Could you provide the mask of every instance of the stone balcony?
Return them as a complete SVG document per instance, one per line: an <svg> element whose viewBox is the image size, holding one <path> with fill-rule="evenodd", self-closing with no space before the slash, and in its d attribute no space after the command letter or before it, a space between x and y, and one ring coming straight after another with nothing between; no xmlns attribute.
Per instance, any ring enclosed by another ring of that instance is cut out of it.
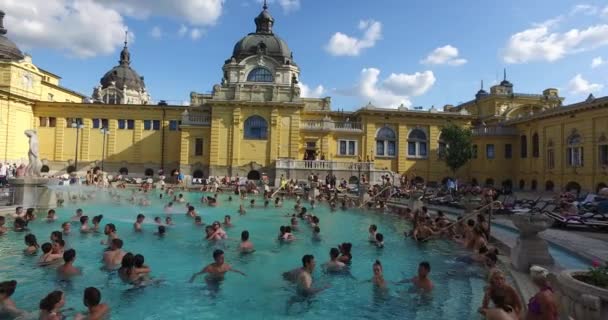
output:
<svg viewBox="0 0 608 320"><path fill-rule="evenodd" d="M472 130L472 134L474 137L477 136L517 136L518 134L517 129L514 127L505 127L494 126L490 127L483 127L473 128Z"/></svg>
<svg viewBox="0 0 608 320"><path fill-rule="evenodd" d="M188 112L188 110L185 110L182 114L182 125L191 126L204 126L209 127L211 124L211 116L209 113L193 112Z"/></svg>
<svg viewBox="0 0 608 320"><path fill-rule="evenodd" d="M335 121L328 119L324 119L322 120L305 120L301 122L301 130L310 131L317 131L328 132L332 131L337 132L344 132L363 133L363 128L362 123L358 122L346 121Z"/></svg>

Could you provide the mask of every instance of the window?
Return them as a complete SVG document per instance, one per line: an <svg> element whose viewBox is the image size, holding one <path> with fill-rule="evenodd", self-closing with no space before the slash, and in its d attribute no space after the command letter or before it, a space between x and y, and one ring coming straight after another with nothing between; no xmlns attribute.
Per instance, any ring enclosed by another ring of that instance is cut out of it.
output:
<svg viewBox="0 0 608 320"><path fill-rule="evenodd" d="M56 125L56 118L52 117L39 117L40 128L41 127L55 127Z"/></svg>
<svg viewBox="0 0 608 320"><path fill-rule="evenodd" d="M93 127L94 128L98 129L105 128L107 129L108 127L108 120L106 119L92 119Z"/></svg>
<svg viewBox="0 0 608 320"><path fill-rule="evenodd" d="M582 167L584 161L583 156L582 137L575 131L573 131L567 140L567 155L566 153L567 159L567 165L570 167Z"/></svg>
<svg viewBox="0 0 608 320"><path fill-rule="evenodd" d="M144 128L144 130L160 130L160 120L143 120Z"/></svg>
<svg viewBox="0 0 608 320"><path fill-rule="evenodd" d="M507 159L511 159L512 157L512 144L505 144L505 158Z"/></svg>
<svg viewBox="0 0 608 320"><path fill-rule="evenodd" d="M532 155L534 158L538 158L539 156L539 137L538 133L534 133L532 139L532 146L533 150L532 151Z"/></svg>
<svg viewBox="0 0 608 320"><path fill-rule="evenodd" d="M126 128L126 120L122 119L118 119L118 129L123 130Z"/></svg>
<svg viewBox="0 0 608 320"><path fill-rule="evenodd" d="M262 67L258 67L254 69L248 74L247 81L254 82L273 82L273 76L271 72L267 69Z"/></svg>
<svg viewBox="0 0 608 320"><path fill-rule="evenodd" d="M247 119L244 124L244 139L250 139L263 140L267 139L267 133L268 129L266 120L260 116L252 116Z"/></svg>
<svg viewBox="0 0 608 320"><path fill-rule="evenodd" d="M608 139L606 139L606 137L602 135L599 140L598 144L599 144L598 148L599 164L602 168L608 166Z"/></svg>
<svg viewBox="0 0 608 320"><path fill-rule="evenodd" d="M181 125L181 121L179 120L170 120L169 123L169 130L172 131L178 131L180 130L179 126Z"/></svg>
<svg viewBox="0 0 608 320"><path fill-rule="evenodd" d="M353 140L339 140L339 147L338 154L344 156L353 156L357 154L357 141Z"/></svg>
<svg viewBox="0 0 608 320"><path fill-rule="evenodd" d="M486 147L486 158L489 159L494 159L495 157L495 151L494 144L487 144Z"/></svg>
<svg viewBox="0 0 608 320"><path fill-rule="evenodd" d="M527 158L527 137L526 135L522 135L520 139L521 154L521 158Z"/></svg>
<svg viewBox="0 0 608 320"><path fill-rule="evenodd" d="M427 138L426 134L423 130L419 129L413 129L408 136L408 157L425 158L427 155Z"/></svg>
<svg viewBox="0 0 608 320"><path fill-rule="evenodd" d="M445 155L447 150L447 145L444 140L440 137L438 140L438 147L437 149L438 159L441 160L445 159Z"/></svg>
<svg viewBox="0 0 608 320"><path fill-rule="evenodd" d="M471 148L472 153L472 157L473 159L477 159L478 153L478 146L476 145L472 145L472 150Z"/></svg>
<svg viewBox="0 0 608 320"><path fill-rule="evenodd" d="M392 129L387 127L382 127L378 132L376 138L376 155L379 156L391 156L391 157L396 155L396 137L395 133Z"/></svg>
<svg viewBox="0 0 608 320"><path fill-rule="evenodd" d="M133 130L134 128L134 120L127 120L127 129L129 130Z"/></svg>
<svg viewBox="0 0 608 320"><path fill-rule="evenodd" d="M195 141L194 155L197 156L202 156L203 154L203 139L201 138L196 138Z"/></svg>
<svg viewBox="0 0 608 320"><path fill-rule="evenodd" d="M554 149L548 149L547 152L547 163L548 169L554 169L555 167L555 158Z"/></svg>
<svg viewBox="0 0 608 320"><path fill-rule="evenodd" d="M51 103L54 99L54 95L52 93L48 93L48 101L51 101Z"/></svg>
<svg viewBox="0 0 608 320"><path fill-rule="evenodd" d="M66 124L67 128L73 128L73 125L77 124L79 125L83 125L83 121L82 118L66 118Z"/></svg>

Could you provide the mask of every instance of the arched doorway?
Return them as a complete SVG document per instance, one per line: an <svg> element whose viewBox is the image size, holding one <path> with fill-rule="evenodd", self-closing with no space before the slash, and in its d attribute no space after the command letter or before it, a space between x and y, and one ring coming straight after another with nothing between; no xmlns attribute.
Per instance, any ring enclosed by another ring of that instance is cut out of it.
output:
<svg viewBox="0 0 608 320"><path fill-rule="evenodd" d="M357 184L359 180L357 176L351 176L348 181L349 184Z"/></svg>
<svg viewBox="0 0 608 320"><path fill-rule="evenodd" d="M251 170L247 175L247 179L250 180L260 180L261 176L259 171L255 170Z"/></svg>
<svg viewBox="0 0 608 320"><path fill-rule="evenodd" d="M536 180L532 180L531 185L531 189L532 191L536 191L537 189L537 182Z"/></svg>
<svg viewBox="0 0 608 320"><path fill-rule="evenodd" d="M192 175L193 177L194 178L199 179L204 177L204 174L202 170L198 169L194 171Z"/></svg>
<svg viewBox="0 0 608 320"><path fill-rule="evenodd" d="M566 184L565 189L567 192L574 191L578 194L579 194L581 190L581 185L574 181L571 181Z"/></svg>
<svg viewBox="0 0 608 320"><path fill-rule="evenodd" d="M128 168L124 167L123 167L119 169L119 174L124 175L128 175Z"/></svg>
<svg viewBox="0 0 608 320"><path fill-rule="evenodd" d="M419 176L416 176L413 180L414 184L423 184L425 180L423 180L425 179Z"/></svg>
<svg viewBox="0 0 608 320"><path fill-rule="evenodd" d="M554 184L553 182L549 180L550 181L546 181L545 186L545 191L553 191L554 189Z"/></svg>
<svg viewBox="0 0 608 320"><path fill-rule="evenodd" d="M50 170L49 166L45 165L44 164L41 168L41 173L48 173Z"/></svg>
<svg viewBox="0 0 608 320"><path fill-rule="evenodd" d="M478 186L478 180L475 178L474 177L471 181L472 186Z"/></svg>
<svg viewBox="0 0 608 320"><path fill-rule="evenodd" d="M154 174L154 170L150 168L145 169L145 173L144 171L145 176L150 177L152 177Z"/></svg>
<svg viewBox="0 0 608 320"><path fill-rule="evenodd" d="M485 185L488 186L494 186L494 180L491 178L487 178L485 182Z"/></svg>
<svg viewBox="0 0 608 320"><path fill-rule="evenodd" d="M600 193L598 192L604 188L607 188L608 186L607 184L602 182L603 183L599 183L596 188L596 193Z"/></svg>
<svg viewBox="0 0 608 320"><path fill-rule="evenodd" d="M511 193L513 188L513 184L512 180L508 179L502 182L502 186L504 191L504 193L509 194Z"/></svg>
<svg viewBox="0 0 608 320"><path fill-rule="evenodd" d="M519 188L520 190L524 190L525 188L525 180L521 179L519 182Z"/></svg>

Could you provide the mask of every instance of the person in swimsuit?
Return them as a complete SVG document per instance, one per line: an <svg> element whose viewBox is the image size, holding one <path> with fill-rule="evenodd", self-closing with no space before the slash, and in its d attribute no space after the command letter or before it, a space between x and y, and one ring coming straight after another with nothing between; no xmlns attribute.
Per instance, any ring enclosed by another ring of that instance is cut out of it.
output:
<svg viewBox="0 0 608 320"><path fill-rule="evenodd" d="M88 314L86 316L82 314L77 314L74 319L77 320L99 320L108 318L110 311L110 309L108 305L104 303L100 303L101 301L101 292L97 288L93 287L89 287L85 289L83 301L88 310Z"/></svg>
<svg viewBox="0 0 608 320"><path fill-rule="evenodd" d="M24 312L17 308L15 303L11 298L16 289L17 281L12 280L8 281L0 282L0 319L13 319L19 317Z"/></svg>
<svg viewBox="0 0 608 320"><path fill-rule="evenodd" d="M61 320L65 317L61 314L60 310L65 304L65 299L63 291L53 291L40 301L39 306L39 320Z"/></svg>
<svg viewBox="0 0 608 320"><path fill-rule="evenodd" d="M214 262L210 264L203 268L200 272L196 273L191 277L190 282L194 281L196 277L202 274L207 273L208 275L206 279L214 281L219 281L223 280L226 273L230 271L238 273L246 277L246 274L238 270L232 268L229 264L225 263L224 258L224 252L218 249L213 252L213 256Z"/></svg>
<svg viewBox="0 0 608 320"><path fill-rule="evenodd" d="M46 220L48 223L52 223L53 222L57 219L56 215L56 211L54 209L50 209L47 213L47 216Z"/></svg>
<svg viewBox="0 0 608 320"><path fill-rule="evenodd" d="M81 216L80 219L81 226L80 228L80 232L82 233L86 233L90 232L90 228L88 224L89 218L88 216Z"/></svg>
<svg viewBox="0 0 608 320"><path fill-rule="evenodd" d="M515 314L520 314L523 308L519 295L515 289L508 284L506 282L504 274L500 270L496 270L492 272L489 278L489 286L486 288L482 304L481 309L488 309L491 296L496 295L500 295L504 296L504 304L511 306L514 310Z"/></svg>
<svg viewBox="0 0 608 320"><path fill-rule="evenodd" d="M231 221L231 216L229 215L225 215L224 221L223 224L224 227L227 228L233 227L233 225Z"/></svg>
<svg viewBox="0 0 608 320"><path fill-rule="evenodd" d="M77 208L75 215L70 218L72 219L69 219L73 222L77 222L81 220L80 219L83 215L83 210L79 208L78 210Z"/></svg>
<svg viewBox="0 0 608 320"><path fill-rule="evenodd" d="M330 257L330 259L324 266L326 271L330 273L334 273L342 271L345 268L346 264L338 260L339 253L339 249L335 248L331 248L329 253Z"/></svg>
<svg viewBox="0 0 608 320"><path fill-rule="evenodd" d="M490 298L494 305L494 308L479 309L479 312L484 315L486 320L518 320L519 318L518 314L516 314L514 309L510 306L505 303L505 296L501 294L493 294Z"/></svg>
<svg viewBox="0 0 608 320"><path fill-rule="evenodd" d="M135 270L135 259L133 254L129 252L124 255L121 261L121 265L118 270L118 274L121 280L126 283L130 284L137 285L141 283L142 279L139 274Z"/></svg>
<svg viewBox="0 0 608 320"><path fill-rule="evenodd" d="M369 242L374 243L376 242L376 240L377 226L374 224L373 224L369 226L368 230L369 234L368 238Z"/></svg>
<svg viewBox="0 0 608 320"><path fill-rule="evenodd" d="M350 265L352 260L352 253L351 255L352 244L350 243L342 243L342 244L338 246L339 252L340 250L340 255L337 259L347 265Z"/></svg>
<svg viewBox="0 0 608 320"><path fill-rule="evenodd" d="M25 243L27 246L25 250L24 251L25 254L30 255L36 255L39 248L35 235L31 234L27 234L24 239Z"/></svg>
<svg viewBox="0 0 608 320"><path fill-rule="evenodd" d="M419 264L418 271L418 275L410 280L415 287L421 290L428 292L432 291L434 286L428 275L431 271L431 267L429 263L424 261Z"/></svg>
<svg viewBox="0 0 608 320"><path fill-rule="evenodd" d="M48 242L44 243L41 247L43 253L44 254L40 256L38 263L39 265L44 266L51 264L57 261L62 258L63 254L55 254L52 252L53 248L52 244Z"/></svg>
<svg viewBox="0 0 608 320"><path fill-rule="evenodd" d="M386 286L386 282L383 276L383 268L380 261L378 260L377 259L373 265L373 276L371 280L371 281L375 287L380 289L384 289L388 286Z"/></svg>
<svg viewBox="0 0 608 320"><path fill-rule="evenodd" d="M62 225L62 231L64 235L69 235L71 231L71 224L68 222L64 222Z"/></svg>
<svg viewBox="0 0 608 320"><path fill-rule="evenodd" d="M103 215L98 215L93 217L92 222L93 225L90 230L92 232L98 233L99 231L99 226L101 221L103 217Z"/></svg>
<svg viewBox="0 0 608 320"><path fill-rule="evenodd" d="M326 287L320 288L313 288L312 274L316 265L313 255L308 254L303 256L302 261L303 267L300 273L298 274L296 284L297 285L296 290L299 296L307 298L312 296L317 293L326 289Z"/></svg>
<svg viewBox="0 0 608 320"><path fill-rule="evenodd" d="M126 253L122 250L123 242L121 239L113 239L110 245L109 250L105 251L103 257L103 261L106 268L112 270L119 266L125 254Z"/></svg>
<svg viewBox="0 0 608 320"><path fill-rule="evenodd" d="M134 231L137 232L142 232L143 230L142 225L145 219L145 216L142 214L138 214L136 218L136 222L134 224Z"/></svg>
<svg viewBox="0 0 608 320"><path fill-rule="evenodd" d="M76 276L81 275L81 270L73 266L73 264L76 258L76 251L73 249L69 249L64 252L63 256L64 264L57 268L57 273L60 278L66 280L72 277Z"/></svg>
<svg viewBox="0 0 608 320"><path fill-rule="evenodd" d="M540 291L533 296L529 301L528 306L528 310L525 320L558 320L558 310L555 296L552 289L549 284L547 277L549 273L547 270L539 266L532 266L530 269L531 276L534 284L540 288Z"/></svg>
<svg viewBox="0 0 608 320"><path fill-rule="evenodd" d="M5 218L4 216L0 216L0 235L3 235L7 233L8 232L8 228L5 227Z"/></svg>
<svg viewBox="0 0 608 320"><path fill-rule="evenodd" d="M106 241L102 241L101 244L108 245L112 244L111 243L114 239L118 239L118 236L116 232L116 228L114 224L110 223L108 224L106 224L104 228L104 234L107 235L107 239Z"/></svg>
<svg viewBox="0 0 608 320"><path fill-rule="evenodd" d="M240 252L245 254L247 253L251 253L255 251L253 244L249 239L249 232L246 230L241 233L241 242L239 246L239 250Z"/></svg>

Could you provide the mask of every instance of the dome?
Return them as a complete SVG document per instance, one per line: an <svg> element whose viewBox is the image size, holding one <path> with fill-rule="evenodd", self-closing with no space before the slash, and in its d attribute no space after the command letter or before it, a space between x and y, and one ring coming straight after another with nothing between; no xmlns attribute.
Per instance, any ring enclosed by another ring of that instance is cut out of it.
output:
<svg viewBox="0 0 608 320"><path fill-rule="evenodd" d="M503 77L503 81L500 82L500 85L506 87L513 87L513 84L507 80L506 71L506 67L503 71L504 76Z"/></svg>
<svg viewBox="0 0 608 320"><path fill-rule="evenodd" d="M483 79L481 82L480 90L475 94L476 99L480 99L481 98L489 95L489 93L483 89Z"/></svg>
<svg viewBox="0 0 608 320"><path fill-rule="evenodd" d="M247 35L237 42L234 48L232 56L238 62L250 56L258 54L263 54L271 57L283 64L295 64L292 60L293 56L291 51L284 40L274 34L272 30L274 23L274 19L268 11L266 3L264 3L263 10L254 20L256 25L256 31Z"/></svg>
<svg viewBox="0 0 608 320"><path fill-rule="evenodd" d="M3 21L5 14L3 11L0 11L0 59L7 60L21 60L25 57L23 54L16 45L16 44L6 37L7 30L3 27Z"/></svg>
<svg viewBox="0 0 608 320"><path fill-rule="evenodd" d="M121 52L119 65L114 67L103 76L100 81L101 86L105 89L113 84L119 89L122 89L125 85L129 90L142 91L146 88L143 79L130 65L130 54L127 47L127 43L125 40L125 46Z"/></svg>

